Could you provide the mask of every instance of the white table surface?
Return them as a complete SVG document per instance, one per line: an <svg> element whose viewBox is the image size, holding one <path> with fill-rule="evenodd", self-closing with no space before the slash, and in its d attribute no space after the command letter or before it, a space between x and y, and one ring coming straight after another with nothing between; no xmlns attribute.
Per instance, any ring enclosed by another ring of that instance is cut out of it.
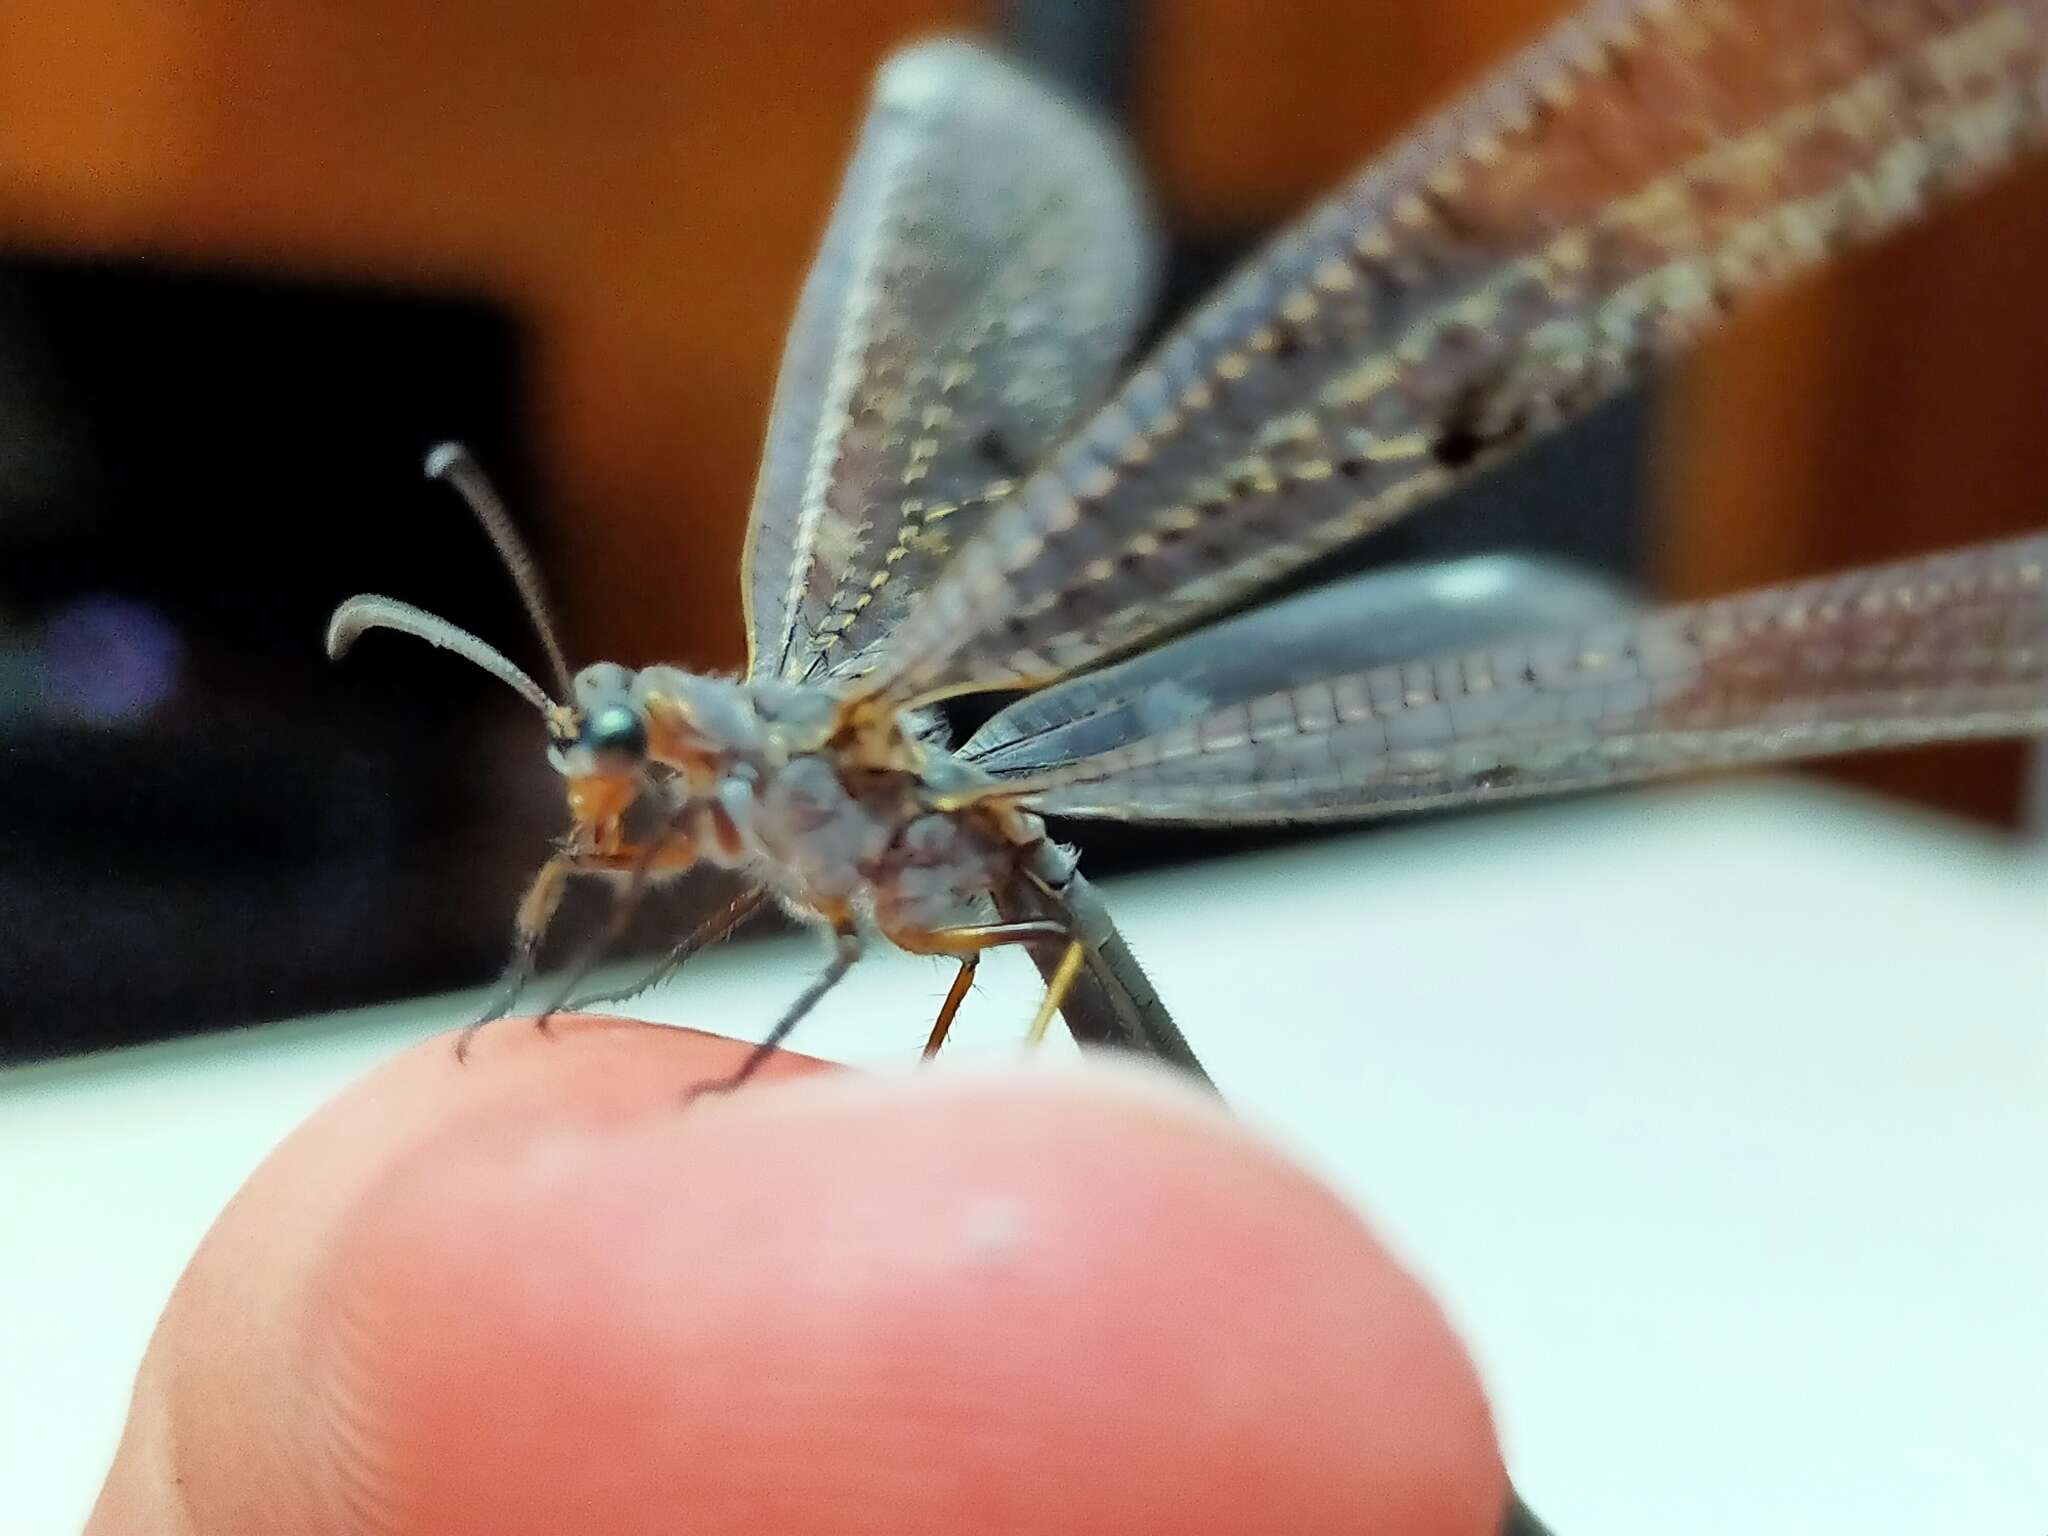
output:
<svg viewBox="0 0 2048 1536"><path fill-rule="evenodd" d="M1560 1536L1798 1533L2039 1535L2048 1530L2048 862L1970 832L1812 788L1762 783L1640 795L1405 829L1111 883L1108 898L1232 1103L1352 1196L1442 1297L1482 1363L1518 1483ZM295 1121L374 1062L458 1015L463 999L440 999L0 1074L0 1532L76 1531L105 1468L141 1347L174 1277L224 1199ZM799 1043L852 1061L908 1065L949 968L893 954L860 968ZM707 955L650 1012L768 1022L815 959L798 938ZM1009 1051L1036 992L1028 961L988 964L959 1037L961 1058Z"/></svg>

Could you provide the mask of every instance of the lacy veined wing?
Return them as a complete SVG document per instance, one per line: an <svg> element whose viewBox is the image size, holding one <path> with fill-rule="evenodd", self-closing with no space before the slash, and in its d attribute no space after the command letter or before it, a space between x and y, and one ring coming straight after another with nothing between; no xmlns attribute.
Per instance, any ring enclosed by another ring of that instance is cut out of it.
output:
<svg viewBox="0 0 2048 1536"><path fill-rule="evenodd" d="M961 754L1000 781L986 793L1050 814L1144 822L1230 824L1340 820L1599 787L1683 772L1913 743L2048 732L2048 536L2032 536L1641 615L1591 616L1595 602L1558 587L1554 606L1583 606L1573 623L1525 623L1552 591L1526 577L1493 582L1483 564L1363 578L1270 606L1020 701L988 721Z"/></svg>
<svg viewBox="0 0 2048 1536"><path fill-rule="evenodd" d="M1378 528L1607 397L1752 298L1976 185L2042 138L2048 0L1780 0L1692 5L1670 0L1607 0L1559 27L1312 212L1184 322L1073 439L985 522L888 638L853 707L883 710L972 690L1033 688L1190 626L1330 550Z"/></svg>
<svg viewBox="0 0 2048 1536"><path fill-rule="evenodd" d="M780 370L742 570L752 679L800 682L852 670L852 659L889 630L976 525L1107 393L1151 296L1154 242L1137 181L1119 140L1013 67L964 43L941 41L906 49L885 64L819 255L803 290Z"/></svg>

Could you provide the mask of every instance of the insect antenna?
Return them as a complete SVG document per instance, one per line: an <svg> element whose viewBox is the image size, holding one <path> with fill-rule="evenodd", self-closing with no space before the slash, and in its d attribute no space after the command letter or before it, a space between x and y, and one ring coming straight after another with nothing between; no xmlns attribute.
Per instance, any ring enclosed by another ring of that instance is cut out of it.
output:
<svg viewBox="0 0 2048 1536"><path fill-rule="evenodd" d="M401 601L368 593L340 603L331 618L325 639L328 658L338 661L364 632L377 628L406 634L465 658L509 686L543 714L560 708L530 676L484 641L444 619Z"/></svg>
<svg viewBox="0 0 2048 1536"><path fill-rule="evenodd" d="M560 696L566 700L573 692L570 667L558 638L536 562L515 527L500 497L470 452L459 443L445 442L430 450L423 469L428 477L452 486L486 532L517 589L525 611L547 655Z"/></svg>
<svg viewBox="0 0 2048 1536"><path fill-rule="evenodd" d="M567 701L573 693L572 676L558 638L536 563L487 477L467 449L453 442L438 445L426 456L424 474L452 486L488 536L518 592L523 607L545 651L560 698ZM460 655L514 689L544 715L566 708L502 653L466 630L412 605L371 593L342 602L331 617L325 645L330 659L339 660L362 633L375 628L404 633Z"/></svg>

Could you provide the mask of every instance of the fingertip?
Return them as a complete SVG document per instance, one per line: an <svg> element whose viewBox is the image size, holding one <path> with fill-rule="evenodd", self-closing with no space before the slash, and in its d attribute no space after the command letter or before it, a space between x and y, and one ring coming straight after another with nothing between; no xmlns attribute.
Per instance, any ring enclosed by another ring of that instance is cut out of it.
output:
<svg viewBox="0 0 2048 1536"><path fill-rule="evenodd" d="M321 1278L351 1264L359 1208L426 1147L447 1141L516 1139L522 1126L610 1126L643 1114L671 1114L690 1084L731 1074L751 1048L723 1037L620 1020L571 1016L558 1019L551 1039L521 1020L505 1020L479 1032L466 1062L456 1059L453 1033L425 1040L390 1059L336 1096L276 1147L218 1217L173 1291L138 1374L127 1425L88 1529L111 1532L153 1527L210 1531L332 1528L331 1511L343 1501L335 1483L346 1462L332 1400L307 1381L314 1360L332 1345L333 1324ZM764 1064L763 1080L822 1070L826 1064L784 1053Z"/></svg>
<svg viewBox="0 0 2048 1536"><path fill-rule="evenodd" d="M1364 1517L1401 1532L1491 1533L1506 1495L1497 1445L1476 1374L1434 1304L1337 1200L1215 1110L1149 1074L1087 1072L809 1080L671 1114L470 1123L419 1142L358 1207L321 1278L320 1388L349 1461L336 1483L373 1493L381 1529L447 1532L524 1529L805 1531L1355 1530Z"/></svg>
<svg viewBox="0 0 2048 1536"><path fill-rule="evenodd" d="M467 1066L434 1040L384 1066L295 1132L222 1215L166 1311L95 1529L135 1529L138 1512L176 1513L191 1529L486 1531L815 1531L1355 1530L1491 1536L1506 1494L1491 1423L1473 1370L1434 1306L1339 1202L1208 1102L1152 1072L1103 1070L862 1078L779 1057L746 1092L676 1109L686 1084L731 1073L748 1051L730 1041L609 1021L567 1019L552 1042L512 1024L485 1030Z"/></svg>

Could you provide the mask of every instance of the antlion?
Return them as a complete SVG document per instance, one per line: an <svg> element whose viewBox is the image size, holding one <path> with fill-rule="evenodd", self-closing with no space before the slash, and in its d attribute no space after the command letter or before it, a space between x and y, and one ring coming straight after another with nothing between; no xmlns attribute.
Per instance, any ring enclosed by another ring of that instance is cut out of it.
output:
<svg viewBox="0 0 2048 1536"><path fill-rule="evenodd" d="M2048 731L2048 535L2019 539L1643 615L1617 610L1565 573L1513 561L1386 573L1195 628L1315 558L1411 513L1626 386L1758 296L2004 171L2043 137L2048 0L1634 0L1589 6L1379 159L1256 257L1111 390L1150 292L1152 244L1129 162L1112 137L1006 64L958 42L916 46L888 63L796 318L778 382L742 569L750 661L739 679L601 664L571 676L527 556L474 464L447 448L428 466L463 491L510 565L548 654L552 694L486 644L408 605L365 595L340 606L328 637L337 656L366 628L393 628L456 650L512 685L541 712L573 827L520 906L514 962L488 1018L517 997L570 878L618 880L622 915L649 883L707 863L740 873L743 894L670 952L664 971L774 900L831 936L832 958L726 1086L742 1081L858 959L869 934L961 966L926 1046L939 1047L985 950L1027 945L1048 980L1032 1038L1060 1011L1077 1038L1201 1068L1067 850L1048 840L1042 815L1211 825L1348 820L1906 743ZM932 704L992 690L1022 694L962 743L949 742Z"/></svg>

